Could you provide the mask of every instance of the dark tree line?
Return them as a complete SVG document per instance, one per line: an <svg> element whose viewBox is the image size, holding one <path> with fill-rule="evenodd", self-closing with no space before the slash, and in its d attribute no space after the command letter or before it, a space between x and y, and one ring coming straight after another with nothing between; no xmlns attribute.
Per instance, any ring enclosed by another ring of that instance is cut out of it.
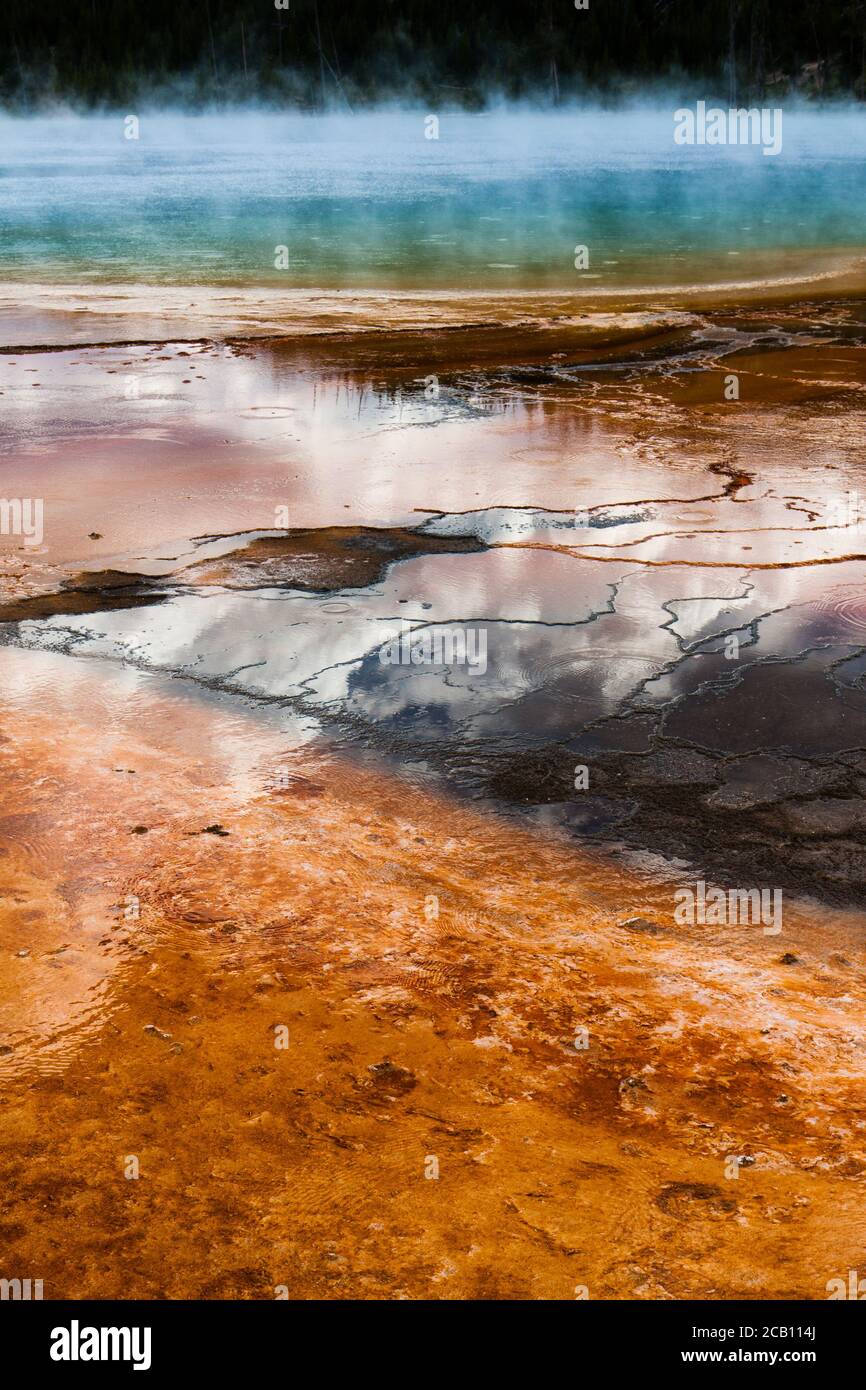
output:
<svg viewBox="0 0 866 1390"><path fill-rule="evenodd" d="M746 100L799 91L810 97L844 94L866 97L866 0L590 0L587 10L577 10L573 0L291 0L285 10L266 0L9 0L0 15L0 101L14 105L37 105L59 99L93 106L122 105L149 97L192 104L250 98L308 106L351 106L392 98L479 106L491 97L536 97L553 102L586 92L623 94L652 82L700 83L714 95Z"/></svg>

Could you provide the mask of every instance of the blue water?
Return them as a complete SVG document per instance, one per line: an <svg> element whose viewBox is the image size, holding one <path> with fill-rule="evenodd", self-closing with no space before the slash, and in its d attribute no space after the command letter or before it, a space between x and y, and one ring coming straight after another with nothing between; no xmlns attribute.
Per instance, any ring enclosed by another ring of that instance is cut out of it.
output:
<svg viewBox="0 0 866 1390"><path fill-rule="evenodd" d="M124 139L124 117L0 118L0 277L41 281L204 283L220 285L486 287L670 282L766 269L772 253L866 245L866 116L854 110L785 112L781 154L768 158L759 147L684 147L673 144L673 101L668 108L611 112L598 109L441 115L438 141L425 138L425 111L320 117L247 112L224 115L141 115L139 140ZM581 274L573 265L576 245L589 247L589 269ZM288 269L275 269L276 247L287 247Z"/></svg>

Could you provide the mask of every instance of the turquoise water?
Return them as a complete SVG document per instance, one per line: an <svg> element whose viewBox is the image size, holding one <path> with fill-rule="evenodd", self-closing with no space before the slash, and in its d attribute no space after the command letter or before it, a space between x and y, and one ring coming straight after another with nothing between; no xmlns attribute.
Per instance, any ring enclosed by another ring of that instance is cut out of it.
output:
<svg viewBox="0 0 866 1390"><path fill-rule="evenodd" d="M200 116L142 114L139 140L124 139L124 117L0 119L0 277L36 281L203 283L216 285L490 287L679 283L696 277L766 274L771 254L866 244L866 117L854 111L785 112L782 153L768 158L759 147L684 147L673 144L673 101L669 108L612 112L598 110L440 115L439 140L426 139L424 111L321 117L252 113ZM575 270L575 246L589 247L589 270ZM287 247L288 269L275 269L276 247Z"/></svg>

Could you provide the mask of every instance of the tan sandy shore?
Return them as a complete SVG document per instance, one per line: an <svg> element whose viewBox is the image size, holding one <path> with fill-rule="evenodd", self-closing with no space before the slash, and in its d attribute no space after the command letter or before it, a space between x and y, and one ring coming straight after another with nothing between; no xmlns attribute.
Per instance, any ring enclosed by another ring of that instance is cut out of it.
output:
<svg viewBox="0 0 866 1390"><path fill-rule="evenodd" d="M576 276L574 288L537 287L520 289L320 288L150 284L60 283L20 280L0 281L0 348L144 342L208 338L314 338L332 335L376 333L404 334L462 330L469 326L571 329L589 341L609 333L616 320L630 319L632 327L676 318L685 312L724 306L790 302L793 295L816 300L861 292L866 264L861 247L826 249L753 251L729 273L713 276L699 259L652 283L643 277L599 287L594 278Z"/></svg>

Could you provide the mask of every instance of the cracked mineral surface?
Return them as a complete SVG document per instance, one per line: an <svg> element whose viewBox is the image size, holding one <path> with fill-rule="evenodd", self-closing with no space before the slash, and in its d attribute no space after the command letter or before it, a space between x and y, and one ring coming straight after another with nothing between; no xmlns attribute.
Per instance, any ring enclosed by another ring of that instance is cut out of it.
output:
<svg viewBox="0 0 866 1390"><path fill-rule="evenodd" d="M51 514L50 544L0 551L0 745L5 808L0 819L0 1049L4 1245L61 1297L269 1297L278 1283L300 1297L572 1297L578 1285L600 1298L824 1298L827 1280L863 1262L866 834L866 499L859 497L866 426L866 308L848 283L793 297L599 311L436 331L436 325L284 337L14 349L0 356L0 467ZM784 892L784 928L678 921L675 891L696 883ZM424 659L435 639L458 654L472 637L484 663ZM149 1182L123 1183L124 1155L137 1154ZM24 387L38 371L39 407Z"/></svg>

